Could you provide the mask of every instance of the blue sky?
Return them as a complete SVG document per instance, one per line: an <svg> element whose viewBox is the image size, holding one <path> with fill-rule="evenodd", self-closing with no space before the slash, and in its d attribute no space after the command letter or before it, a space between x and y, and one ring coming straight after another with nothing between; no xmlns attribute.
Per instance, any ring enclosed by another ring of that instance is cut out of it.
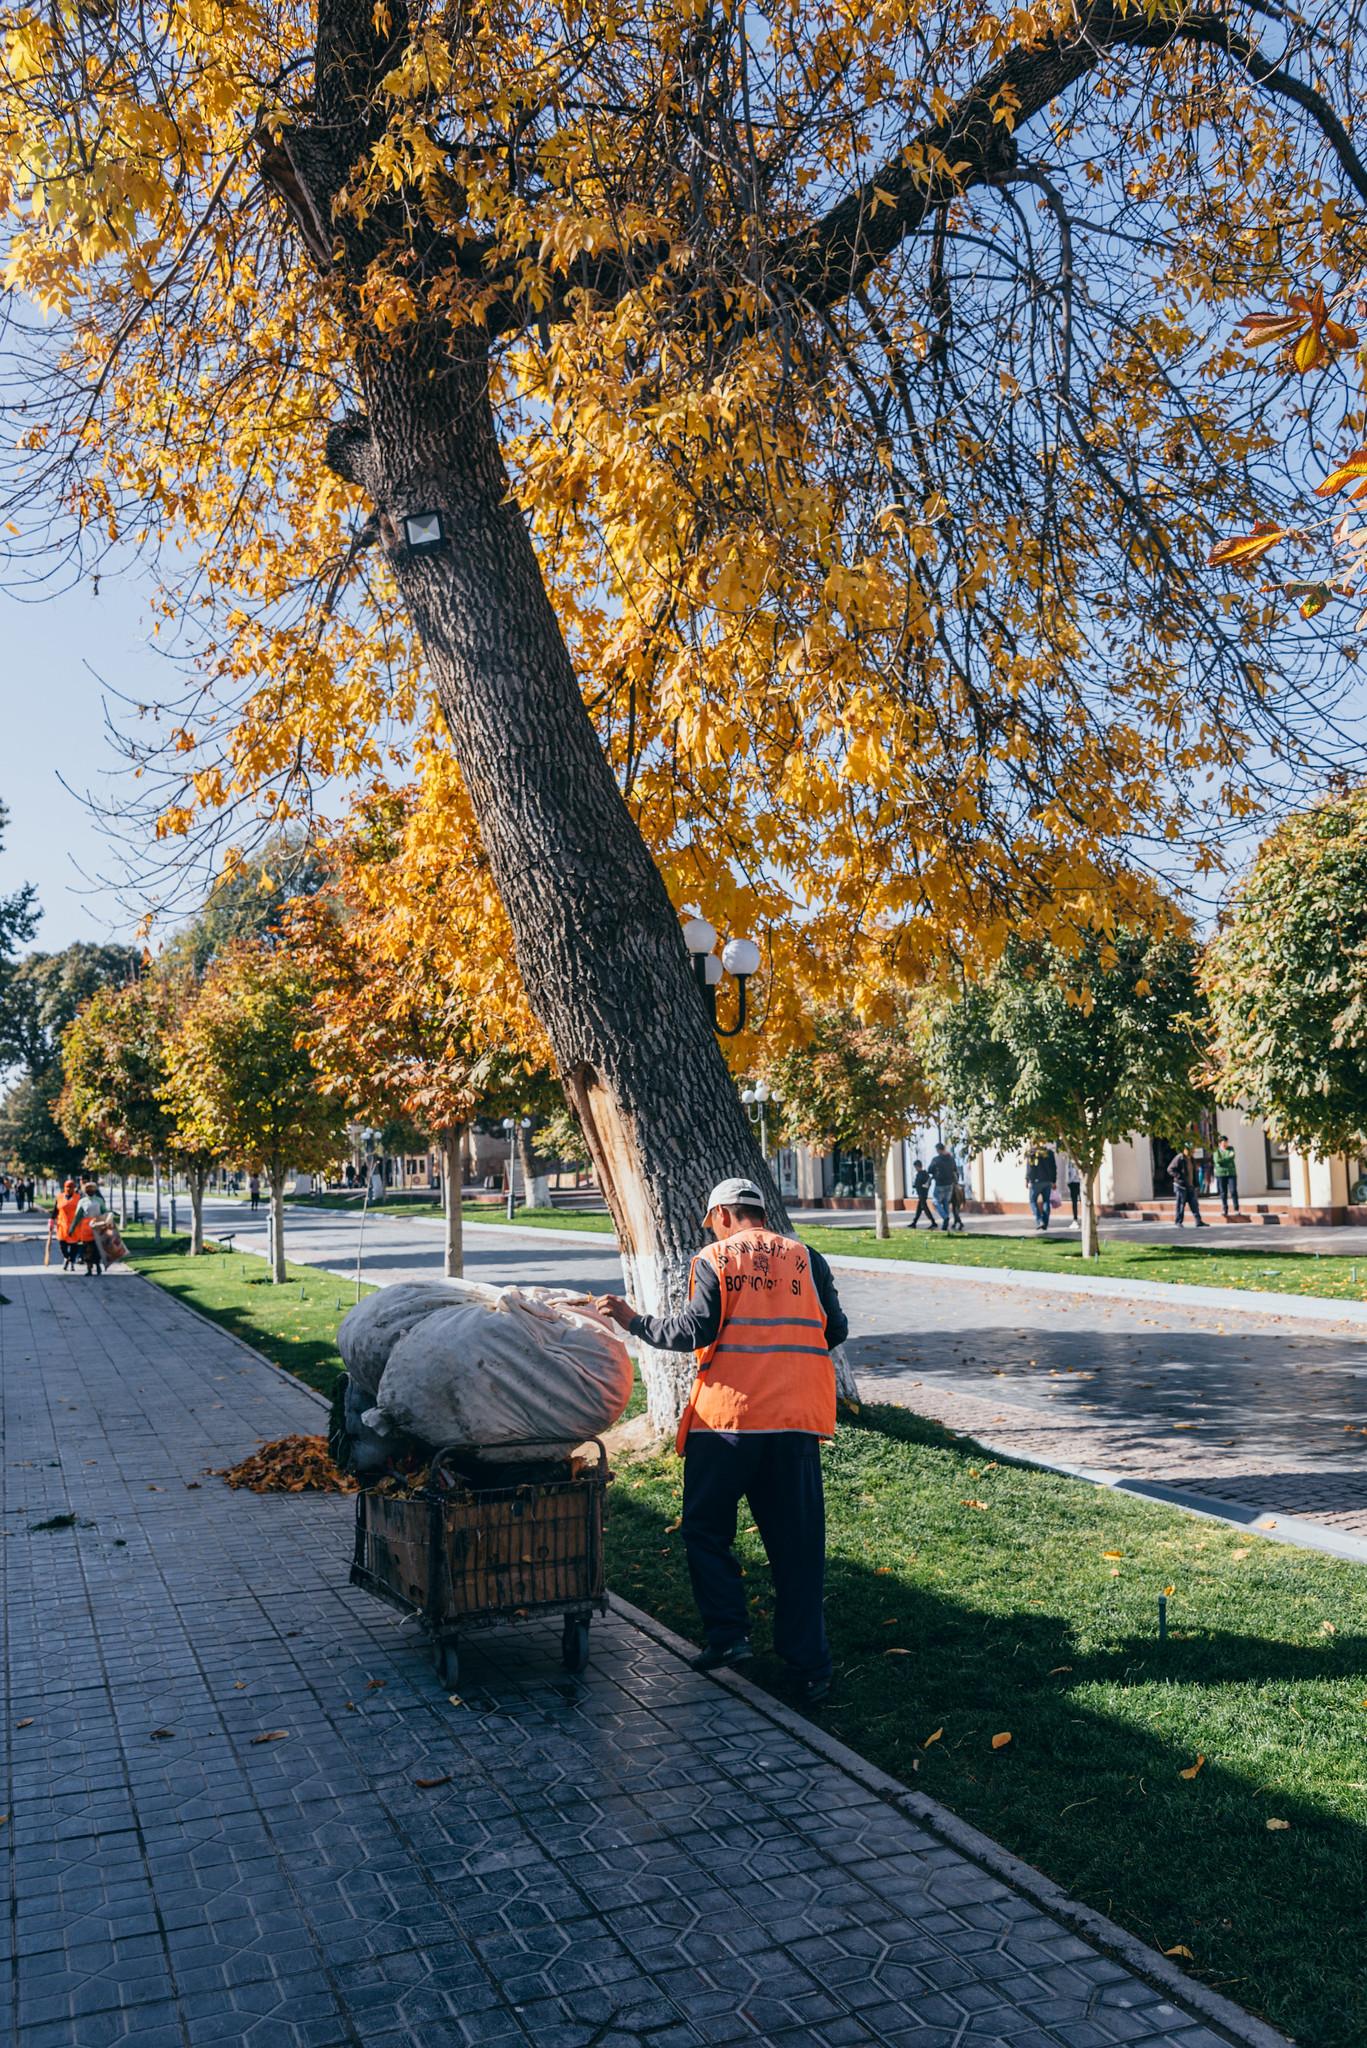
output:
<svg viewBox="0 0 1367 2048"><path fill-rule="evenodd" d="M25 882L35 883L44 915L34 943L48 951L80 939L129 939L136 919L99 880L120 875L123 859L105 829L76 792L91 792L100 804L132 803L136 788L105 728L104 697L109 689L136 699L165 686L165 667L148 642L149 621L143 587L134 579L109 578L94 595L90 581L43 602L26 602L0 591L0 658L4 673L0 704L0 798L11 813L0 855L0 892L9 893Z"/></svg>

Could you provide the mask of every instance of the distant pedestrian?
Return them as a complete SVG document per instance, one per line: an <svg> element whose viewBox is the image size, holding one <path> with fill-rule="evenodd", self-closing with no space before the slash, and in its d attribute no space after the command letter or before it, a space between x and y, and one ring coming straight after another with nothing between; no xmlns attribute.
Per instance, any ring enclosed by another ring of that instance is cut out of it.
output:
<svg viewBox="0 0 1367 2048"><path fill-rule="evenodd" d="M935 1220L927 1199L931 1185L931 1178L920 1159L914 1161L914 1170L912 1189L917 1198L917 1206L910 1228L914 1230L923 1216L934 1230Z"/></svg>
<svg viewBox="0 0 1367 2048"><path fill-rule="evenodd" d="M941 1231L947 1233L950 1227L950 1199L953 1186L958 1177L958 1168L953 1154L942 1141L936 1144L935 1153L928 1165L928 1171L932 1185L932 1199L939 1214Z"/></svg>
<svg viewBox="0 0 1367 2048"><path fill-rule="evenodd" d="M1037 1232L1048 1232L1052 1200L1056 1191L1057 1177L1057 1160L1053 1148L1039 1144L1031 1152L1027 1166L1027 1187Z"/></svg>
<svg viewBox="0 0 1367 2048"><path fill-rule="evenodd" d="M950 1213L950 1227L952 1231L962 1232L964 1228L962 1213L965 1196L965 1188L961 1173L957 1169L956 1161L956 1174L950 1189L949 1201Z"/></svg>
<svg viewBox="0 0 1367 2048"><path fill-rule="evenodd" d="M249 1200L249 1212L253 1214L258 1212L260 1200L260 1181L258 1175L254 1173L250 1176L248 1184Z"/></svg>
<svg viewBox="0 0 1367 2048"><path fill-rule="evenodd" d="M1066 1183L1071 1209L1071 1221L1075 1226L1080 1224L1079 1210L1081 1186L1081 1177L1080 1170L1070 1154L1067 1161L1066 1174Z"/></svg>
<svg viewBox="0 0 1367 2048"><path fill-rule="evenodd" d="M1237 1179L1237 1157L1227 1137L1220 1135L1216 1141L1214 1160L1216 1190L1220 1200L1223 1215L1227 1217L1239 1211L1239 1195Z"/></svg>
<svg viewBox="0 0 1367 2048"><path fill-rule="evenodd" d="M1190 1208L1196 1227L1207 1227L1201 1218L1192 1162L1184 1151L1173 1154L1168 1170L1172 1182L1175 1200L1175 1224L1184 1226L1186 1208Z"/></svg>
<svg viewBox="0 0 1367 2048"><path fill-rule="evenodd" d="M107 1205L94 1178L84 1181L75 1214L74 1239L84 1260L86 1277L103 1275L103 1264L98 1239L97 1225L107 1212Z"/></svg>

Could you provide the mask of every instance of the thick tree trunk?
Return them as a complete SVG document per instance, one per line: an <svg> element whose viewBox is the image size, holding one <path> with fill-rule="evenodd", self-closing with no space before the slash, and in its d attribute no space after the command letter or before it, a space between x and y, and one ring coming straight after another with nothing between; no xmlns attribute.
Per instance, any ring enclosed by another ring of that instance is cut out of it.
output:
<svg viewBox="0 0 1367 2048"><path fill-rule="evenodd" d="M445 1244L444 1273L449 1279L463 1276L463 1235L461 1201L463 1181L463 1148L464 1126L453 1126L440 1135L442 1165Z"/></svg>
<svg viewBox="0 0 1367 2048"><path fill-rule="evenodd" d="M1081 1256L1085 1260L1098 1258L1100 1251L1096 1189L1099 1169L1095 1166L1082 1166L1081 1219Z"/></svg>
<svg viewBox="0 0 1367 2048"><path fill-rule="evenodd" d="M284 1241L284 1222L285 1168L277 1168L271 1171L269 1178L269 1239L268 1254L272 1279L275 1284L284 1284L286 1280Z"/></svg>
<svg viewBox="0 0 1367 2048"><path fill-rule="evenodd" d="M524 1128L519 1118L516 1132L517 1152L524 1178L523 1197L529 1205L532 1198L532 1184L535 1176L534 1153L531 1128Z"/></svg>
<svg viewBox="0 0 1367 2048"><path fill-rule="evenodd" d="M153 1225L154 1242L159 1242L162 1235L162 1188L160 1163L154 1160L152 1164L154 1220Z"/></svg>
<svg viewBox="0 0 1367 2048"><path fill-rule="evenodd" d="M521 513L511 502L487 396L487 366L481 355L456 361L433 347L373 352L361 364L369 423L350 422L329 437L333 465L363 485L377 505L383 542L425 652L514 939L518 965L533 1009L547 1032L618 1230L629 1296L641 1307L657 1311L681 1299L709 1185L730 1174L753 1175L768 1190L770 1215L786 1229L787 1217L721 1055L682 942L679 920L593 730ZM641 1359L652 1421L666 1428L682 1408L692 1361L646 1350ZM402 538L404 514L439 511L447 542L432 552L412 554Z"/></svg>
<svg viewBox="0 0 1367 2048"><path fill-rule="evenodd" d="M190 1256L202 1255L204 1244L203 1221L203 1202L208 1169L193 1166L189 1169L188 1178L192 1212L190 1250Z"/></svg>

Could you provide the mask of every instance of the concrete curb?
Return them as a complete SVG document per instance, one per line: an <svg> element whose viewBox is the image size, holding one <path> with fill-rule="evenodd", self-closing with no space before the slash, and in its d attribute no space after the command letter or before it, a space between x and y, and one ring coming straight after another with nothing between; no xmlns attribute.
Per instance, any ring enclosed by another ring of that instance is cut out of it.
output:
<svg viewBox="0 0 1367 2048"><path fill-rule="evenodd" d="M931 1798L907 1787L735 1672L717 1672L713 1679L742 1697L765 1718L1010 1887L1026 1896L1061 1924L1174 2000L1240 2048L1294 2048L1288 2037L1180 1970L1165 1956L1094 1909L1070 1898L1057 1884ZM690 1661L697 1648L613 1592L609 1597L614 1611L679 1658Z"/></svg>
<svg viewBox="0 0 1367 2048"><path fill-rule="evenodd" d="M947 1278L961 1282L977 1281L1038 1292L1088 1295L1182 1308L1289 1317L1293 1319L1367 1326L1367 1302L1357 1303L1255 1290L1237 1290L1176 1283L1034 1272L1010 1268L960 1265L826 1253L831 1269L886 1273L890 1267L898 1275L922 1280Z"/></svg>

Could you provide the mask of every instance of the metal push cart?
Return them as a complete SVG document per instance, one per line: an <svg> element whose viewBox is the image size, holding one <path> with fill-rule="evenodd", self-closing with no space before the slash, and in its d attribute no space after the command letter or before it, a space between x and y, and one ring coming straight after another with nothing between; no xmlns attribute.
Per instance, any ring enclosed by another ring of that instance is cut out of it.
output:
<svg viewBox="0 0 1367 2048"><path fill-rule="evenodd" d="M493 1623L563 1612L562 1655L566 1669L578 1673L588 1661L592 1611L606 1612L603 1533L608 1464L604 1445L595 1438L596 1466L570 1476L486 1486L474 1484L453 1469L451 1459L470 1452L471 1446L445 1446L434 1454L424 1487L408 1496L363 1489L358 1495L351 1582L419 1621L430 1638L438 1674L447 1685L458 1682L460 1632ZM522 1448L531 1455L538 1446L497 1446L501 1455Z"/></svg>

